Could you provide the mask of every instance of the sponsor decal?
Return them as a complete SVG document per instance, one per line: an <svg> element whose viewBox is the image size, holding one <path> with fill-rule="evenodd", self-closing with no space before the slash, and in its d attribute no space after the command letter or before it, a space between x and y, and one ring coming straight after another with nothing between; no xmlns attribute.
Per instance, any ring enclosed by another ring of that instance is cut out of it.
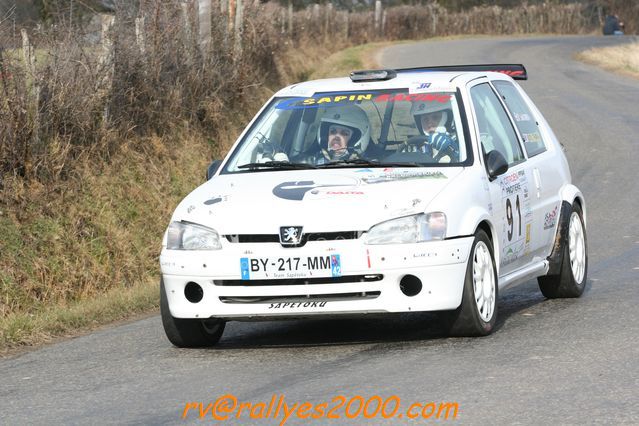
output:
<svg viewBox="0 0 639 426"><path fill-rule="evenodd" d="M544 217L544 228L542 229L547 230L553 228L556 222L557 217L558 213L558 206L555 206L553 210L551 211L546 213Z"/></svg>
<svg viewBox="0 0 639 426"><path fill-rule="evenodd" d="M283 182L274 187L272 192L276 197L287 200L298 201L303 201L308 193L314 196L361 196L366 195L364 191L350 188L361 186L363 184L373 184L414 179L447 179L446 175L440 171L421 171L386 168L381 172L368 175L364 175L357 178L345 177L338 177L319 183L311 180L307 181L291 181ZM413 204L421 202L421 200L413 200ZM349 187L342 189L332 189L336 187Z"/></svg>
<svg viewBox="0 0 639 426"><path fill-rule="evenodd" d="M204 202L205 205L212 205L218 203L222 201L222 198L220 197L214 197Z"/></svg>
<svg viewBox="0 0 639 426"><path fill-rule="evenodd" d="M278 103L275 109L286 110L291 110L315 108L326 106L330 106L341 105L351 103L358 103L363 101L382 102L387 102L391 101L396 102L402 101L411 102L437 102L444 103L449 102L452 96L451 94L433 93L400 93L380 94L376 96L375 92L364 93L358 92L346 92L344 93L325 95L321 95L310 97L297 97L284 100ZM425 85L431 83L421 83Z"/></svg>
<svg viewBox="0 0 639 426"><path fill-rule="evenodd" d="M204 204L209 206L212 205L219 203L223 201L228 201L228 199L229 195L214 195L209 199L205 201L204 200Z"/></svg>
<svg viewBox="0 0 639 426"><path fill-rule="evenodd" d="M505 74L512 77L519 76L523 75L525 73L521 70L511 70L501 69L499 70L491 70L488 72L497 72Z"/></svg>
<svg viewBox="0 0 639 426"><path fill-rule="evenodd" d="M328 182L320 184L316 183L313 181L290 181L281 183L273 188L272 192L276 197L288 200L300 201L303 200L307 192L322 188L342 186L352 186L357 184L357 179L341 178L332 183ZM315 194L320 193L319 192L312 192Z"/></svg>
<svg viewBox="0 0 639 426"><path fill-rule="evenodd" d="M361 191L326 191L326 194L329 195L364 195L365 193Z"/></svg>
<svg viewBox="0 0 639 426"><path fill-rule="evenodd" d="M413 179L447 179L447 176L440 171L420 171L406 170L384 169L384 173L367 176L361 178L362 181L368 184L372 184L385 182L398 181Z"/></svg>
<svg viewBox="0 0 639 426"><path fill-rule="evenodd" d="M434 102L445 103L449 102L452 96L451 94L425 93L420 93L410 94L401 93L397 94L383 94L378 96L373 100L376 102L385 102L392 101L397 102L401 101L416 102Z"/></svg>
<svg viewBox="0 0 639 426"><path fill-rule="evenodd" d="M270 303L268 309L284 309L307 308L324 308L327 304L327 302L294 302L274 303Z"/></svg>
<svg viewBox="0 0 639 426"><path fill-rule="evenodd" d="M502 192L502 200L504 208L504 215L502 219L502 248L502 252L501 265L505 265L515 260L528 251L530 242L530 228L532 220L532 209L530 205L528 182L526 174L524 170L520 170L503 176L500 180L500 184Z"/></svg>
<svg viewBox="0 0 639 426"><path fill-rule="evenodd" d="M542 142L540 134L537 132L533 132L535 133L526 133L522 134L522 137L525 143L538 143Z"/></svg>
<svg viewBox="0 0 639 426"><path fill-rule="evenodd" d="M513 115L516 121L520 122L521 121L529 121L531 120L529 115L525 113L519 114L521 113L514 113Z"/></svg>
<svg viewBox="0 0 639 426"><path fill-rule="evenodd" d="M350 103L373 99L374 93L347 92L343 93L325 96L318 96L302 98L293 98L282 101L277 105L276 109L287 110L291 110L313 108L318 108L323 106L327 106Z"/></svg>
<svg viewBox="0 0 639 426"><path fill-rule="evenodd" d="M436 257L438 253L434 252L424 252L422 253L415 253L413 254L413 258L425 258Z"/></svg>
<svg viewBox="0 0 639 426"><path fill-rule="evenodd" d="M513 244L507 247L506 247L504 255L503 264L508 264L515 260L523 254L525 245L524 242L518 242L520 243Z"/></svg>

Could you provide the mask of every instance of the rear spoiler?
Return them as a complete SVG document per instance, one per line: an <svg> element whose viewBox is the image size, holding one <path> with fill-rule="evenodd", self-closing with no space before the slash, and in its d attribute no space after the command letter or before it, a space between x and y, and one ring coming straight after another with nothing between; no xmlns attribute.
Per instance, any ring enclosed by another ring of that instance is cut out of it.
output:
<svg viewBox="0 0 639 426"><path fill-rule="evenodd" d="M442 66L422 67L398 69L394 69L398 73L428 71L458 71L499 72L507 75L516 80L527 80L527 72L523 64L482 64L480 65L458 65Z"/></svg>

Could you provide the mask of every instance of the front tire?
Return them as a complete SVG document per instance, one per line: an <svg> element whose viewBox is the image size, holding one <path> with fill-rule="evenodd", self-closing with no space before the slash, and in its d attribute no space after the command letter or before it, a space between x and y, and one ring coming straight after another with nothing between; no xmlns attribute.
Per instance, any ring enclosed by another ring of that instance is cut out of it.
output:
<svg viewBox="0 0 639 426"><path fill-rule="evenodd" d="M220 339L224 331L225 325L225 321L214 319L182 319L172 317L169 309L168 300L165 287L161 278L160 287L160 308L162 321L165 333L169 341L174 345L181 348L202 347L214 346Z"/></svg>
<svg viewBox="0 0 639 426"><path fill-rule="evenodd" d="M567 243L562 244L563 248L563 252L559 274L540 277L538 279L539 288L544 296L550 299L557 298L574 298L579 297L583 294L587 280L587 264L588 266L586 232L583 220L583 211L577 203L573 203L568 226Z"/></svg>
<svg viewBox="0 0 639 426"><path fill-rule="evenodd" d="M453 336L484 336L491 333L496 323L497 313L498 284L492 244L486 232L480 229L476 232L468 262L463 291L461 306L450 313L448 320L449 334Z"/></svg>

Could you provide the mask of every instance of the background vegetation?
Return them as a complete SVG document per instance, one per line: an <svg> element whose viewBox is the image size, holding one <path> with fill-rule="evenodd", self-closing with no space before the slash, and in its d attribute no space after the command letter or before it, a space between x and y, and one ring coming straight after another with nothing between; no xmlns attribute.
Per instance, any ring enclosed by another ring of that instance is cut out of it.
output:
<svg viewBox="0 0 639 426"><path fill-rule="evenodd" d="M210 35L203 37L193 2L151 0L129 1L75 1L35 0L20 10L5 0L0 0L0 263L0 347L35 342L84 326L152 308L157 304L158 257L161 238L175 204L202 180L209 160L222 156L243 125L277 87L313 76L344 74L346 69L372 66L366 50L355 48L326 61L326 57L350 45L404 39L416 39L457 34L586 33L599 30L604 9L621 2L544 3L532 2L512 8L477 6L478 1L416 2L389 7L376 19L373 8L361 2L352 3L351 12L338 3L306 7L297 0L293 9L273 1L244 3L239 19L221 11L221 4L214 1ZM637 6L628 2L627 9L637 19ZM633 20L626 28L637 28Z"/></svg>

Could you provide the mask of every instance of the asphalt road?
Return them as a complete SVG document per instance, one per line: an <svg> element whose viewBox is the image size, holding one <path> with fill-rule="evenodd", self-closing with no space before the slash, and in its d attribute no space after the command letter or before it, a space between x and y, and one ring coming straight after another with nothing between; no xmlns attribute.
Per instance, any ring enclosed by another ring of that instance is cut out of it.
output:
<svg viewBox="0 0 639 426"><path fill-rule="evenodd" d="M269 403L273 395L283 395L288 403L330 402L334 395L400 397L404 408L413 402L450 401L459 402L458 419L465 424L528 424L639 423L639 231L636 165L639 158L639 82L572 61L571 56L583 48L627 42L629 38L579 37L459 40L395 46L382 53L383 66L414 66L434 64L520 62L526 64L531 80L522 83L568 150L574 180L587 199L590 270L584 296L576 300L545 300L533 280L504 292L499 302L500 318L497 330L489 338L445 338L432 314L399 315L383 319L321 320L229 324L218 348L203 350L183 350L172 347L164 336L159 316L101 331L0 361L0 424L147 424L212 423L210 415L202 421L195 410L181 420L186 401L213 402L219 395L234 394L240 401ZM421 424L425 421L402 419L351 420L348 424ZM279 424L279 420L253 421L244 414L241 420L229 420L219 424ZM344 420L303 421L292 419L285 424L342 424Z"/></svg>

